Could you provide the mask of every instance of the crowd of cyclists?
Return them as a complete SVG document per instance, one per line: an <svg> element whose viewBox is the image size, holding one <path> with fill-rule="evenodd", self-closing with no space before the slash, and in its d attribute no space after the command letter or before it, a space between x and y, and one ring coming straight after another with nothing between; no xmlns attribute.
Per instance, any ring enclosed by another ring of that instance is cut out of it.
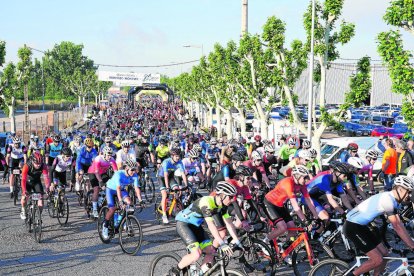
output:
<svg viewBox="0 0 414 276"><path fill-rule="evenodd" d="M326 169L317 160L318 153L308 140L295 137L282 137L277 141L265 140L259 135L229 139L225 137L215 137L195 124L179 100L164 102L149 97L136 104L113 105L87 123L85 129L51 135L40 141L39 137L32 135L26 146L18 136L11 134L7 141L6 156L2 156L2 162L5 167L4 179L9 183L11 198L15 189L13 169L21 169L21 219L25 220L27 216L25 207L28 193L41 193L46 200L58 185L66 186L68 191L78 193L84 189L92 191L92 217L99 218L98 194L101 188L105 187L107 211L102 226L102 236L108 238L108 226L117 208L123 208L133 203L127 187L131 186L140 206L150 205L143 198L139 176L146 167L154 168L161 196L162 224L172 223L167 215L168 198L173 190L192 185L196 179L205 185L204 196L195 199L178 211L174 218L177 234L185 244L188 252L176 265L170 268L169 275L181 275L205 253L200 271L204 272L211 268L215 252L219 249L230 257L236 249L245 249L240 236L243 231L250 231L254 223L260 222L272 225L261 239L267 244L283 240L285 249L298 232L290 230L298 225L314 230L313 239L317 239L332 227L331 218L339 216L345 220L344 233L358 251L367 255L370 259L347 275L361 275L370 271L377 275L383 272L386 264L383 258L389 253L375 227L370 224L379 216L385 215L398 235L405 243L408 249L414 249L414 243L398 214L399 207L413 203L414 171L412 154L404 141L387 138L378 142L376 149L370 149L360 157L357 143L350 143L338 160L331 162ZM384 185L374 185L374 164L381 155ZM85 176L90 180L87 187L81 185ZM43 200L38 200L38 206L42 210L44 205ZM287 258L283 261L288 265L292 262Z"/></svg>

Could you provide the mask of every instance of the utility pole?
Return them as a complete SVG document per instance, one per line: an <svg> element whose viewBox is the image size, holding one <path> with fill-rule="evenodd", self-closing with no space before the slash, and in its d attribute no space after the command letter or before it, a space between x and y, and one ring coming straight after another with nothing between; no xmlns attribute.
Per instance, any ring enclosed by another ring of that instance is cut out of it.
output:
<svg viewBox="0 0 414 276"><path fill-rule="evenodd" d="M24 140L27 144L25 145L28 146L30 136L29 131L29 117L28 98L28 88L26 76L23 77L24 83L24 110L25 114L24 125L24 132L23 138L24 136ZM23 72L23 74L27 74L29 72ZM25 49L27 47L25 43L24 45ZM26 68L23 69L26 70Z"/></svg>
<svg viewBox="0 0 414 276"><path fill-rule="evenodd" d="M242 13L241 32L241 36L244 36L248 31L248 0L242 0Z"/></svg>

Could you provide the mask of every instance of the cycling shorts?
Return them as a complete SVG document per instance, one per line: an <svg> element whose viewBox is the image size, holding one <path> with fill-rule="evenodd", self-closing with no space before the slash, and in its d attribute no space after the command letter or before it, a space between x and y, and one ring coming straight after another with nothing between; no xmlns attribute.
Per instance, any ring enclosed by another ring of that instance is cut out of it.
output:
<svg viewBox="0 0 414 276"><path fill-rule="evenodd" d="M44 193L43 185L42 184L39 178L39 181L34 180L30 181L28 180L26 183L26 189L27 193L31 194L32 193L39 193L43 195Z"/></svg>
<svg viewBox="0 0 414 276"><path fill-rule="evenodd" d="M116 206L115 202L116 202L117 195L117 191L112 189L107 188L106 190L106 194L107 204L108 208L111 208ZM124 190L121 190L121 195L123 200L124 199L129 196L128 192Z"/></svg>
<svg viewBox="0 0 414 276"><path fill-rule="evenodd" d="M279 207L274 205L265 198L264 197L264 201L263 201L265 209L265 212L269 219L275 224L283 220L287 223L293 220L289 212L286 208L282 207Z"/></svg>
<svg viewBox="0 0 414 276"><path fill-rule="evenodd" d="M99 182L95 174L93 173L88 173L89 178L92 188L97 187L99 187ZM102 181L105 183L110 179L108 175L105 173L101 175Z"/></svg>
<svg viewBox="0 0 414 276"><path fill-rule="evenodd" d="M371 227L367 225L362 225L358 224L348 221L346 221L343 226L343 230L346 237L353 242L357 249L361 250L365 254L374 249L383 241L380 237L380 234L377 227Z"/></svg>
<svg viewBox="0 0 414 276"><path fill-rule="evenodd" d="M11 164L10 168L11 170L16 169L18 169L20 165L20 164L24 162L24 158L17 159L11 158Z"/></svg>
<svg viewBox="0 0 414 276"><path fill-rule="evenodd" d="M187 249L190 253L200 248L202 251L206 247L213 244L212 243L210 238L203 228L202 225L198 226L180 221L176 221L176 231L180 237L187 247Z"/></svg>
<svg viewBox="0 0 414 276"><path fill-rule="evenodd" d="M81 163L81 170L85 173L87 173L89 168L91 165L88 165Z"/></svg>
<svg viewBox="0 0 414 276"><path fill-rule="evenodd" d="M141 169L147 167L148 165L148 163L147 163L145 158L136 158L136 160L139 164L141 167Z"/></svg>
<svg viewBox="0 0 414 276"><path fill-rule="evenodd" d="M169 185L170 189L175 188L173 187L178 187L178 183L175 178L173 173L169 174ZM160 187L160 191L165 190L166 190L165 179L166 178L162 177L158 176L158 182Z"/></svg>
<svg viewBox="0 0 414 276"><path fill-rule="evenodd" d="M66 171L62 172L54 171L53 174L53 182L56 183L58 182L62 184L60 185L66 186L67 182L66 177ZM56 179L57 181L54 180Z"/></svg>

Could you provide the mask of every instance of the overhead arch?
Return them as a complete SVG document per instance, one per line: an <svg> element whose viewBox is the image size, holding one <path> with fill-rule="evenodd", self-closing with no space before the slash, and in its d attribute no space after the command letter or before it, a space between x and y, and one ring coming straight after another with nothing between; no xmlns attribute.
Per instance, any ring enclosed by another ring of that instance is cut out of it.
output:
<svg viewBox="0 0 414 276"><path fill-rule="evenodd" d="M174 94L173 90L168 87L167 84L144 84L141 86L132 87L128 92L128 98L131 102L135 99L133 98L137 99L142 95L151 93L152 94L157 94L161 96L164 101L173 101L174 99Z"/></svg>

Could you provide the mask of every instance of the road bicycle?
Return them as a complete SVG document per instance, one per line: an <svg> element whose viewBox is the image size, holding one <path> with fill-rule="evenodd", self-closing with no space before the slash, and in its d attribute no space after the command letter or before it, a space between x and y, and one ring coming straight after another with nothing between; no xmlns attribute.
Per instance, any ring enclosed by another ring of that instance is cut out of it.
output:
<svg viewBox="0 0 414 276"><path fill-rule="evenodd" d="M317 265L313 267L308 276L337 276L341 276L353 270L353 269L361 266L363 260L369 258L366 256L356 256L356 262L352 266L348 263L338 259L329 259L321 261ZM414 268L410 266L409 259L405 257L384 257L385 260L388 260L388 268L391 261L393 263L398 261L401 264L396 268L391 270L387 269L383 275L393 276L406 275L414 275ZM405 253L400 254L404 255Z"/></svg>
<svg viewBox="0 0 414 276"><path fill-rule="evenodd" d="M89 181L89 177L88 175L84 173L82 176L82 179L80 180L79 187L80 187L79 191L76 192L78 199L79 206L83 206L85 201L85 193L86 193L89 186L88 185Z"/></svg>
<svg viewBox="0 0 414 276"><path fill-rule="evenodd" d="M69 213L69 207L68 200L65 194L65 185L64 187L61 183L57 183L59 184L55 187L54 191L49 193L48 198L47 206L49 215L52 219L56 217L60 225L66 225L68 221Z"/></svg>
<svg viewBox="0 0 414 276"><path fill-rule="evenodd" d="M188 191L189 187L182 187L184 188L173 189L175 190L170 190L167 197L166 210L166 214L168 219L175 218L176 214L185 208L184 207L184 206L181 199L182 192L187 191ZM155 201L154 207L155 217L159 224L161 224L162 220L163 213L161 205L162 196L158 195Z"/></svg>
<svg viewBox="0 0 414 276"><path fill-rule="evenodd" d="M116 202L116 210L113 217L109 222L108 229L109 235L108 239L105 239L102 234L102 230L104 221L109 209L106 205L100 211L99 216L97 222L98 233L100 238L102 242L108 244L115 236L117 233L119 236L119 241L121 249L126 253L130 255L135 255L139 250L141 246L142 242L143 234L140 222L134 215L135 209L133 206L129 205L125 206L123 209L119 208L118 202Z"/></svg>
<svg viewBox="0 0 414 276"><path fill-rule="evenodd" d="M42 232L42 220L40 208L39 209L38 202L40 200L42 200L42 195L39 193L33 193L28 196L28 201L25 208L26 210L26 217L25 224L27 229L29 233L33 233L36 242L40 243L41 242Z"/></svg>
<svg viewBox="0 0 414 276"><path fill-rule="evenodd" d="M13 186L13 195L14 205L17 205L18 201L18 196L20 191L21 179L21 169L17 168L12 170L12 174L14 175Z"/></svg>
<svg viewBox="0 0 414 276"><path fill-rule="evenodd" d="M213 254L214 258L214 265L205 272L203 273L201 270L201 265L199 261L182 270L183 276L196 276L201 275L205 276L214 275L225 275L244 276L244 273L234 269L228 269L227 267L231 258L224 254L220 248L218 248L216 253ZM177 253L173 252L164 252L159 254L151 261L150 268L150 276L169 275L172 268L177 267L177 264L180 262L181 258ZM242 257L245 251L237 248L233 248L233 251L239 251L238 255L233 255L232 259L238 259Z"/></svg>
<svg viewBox="0 0 414 276"><path fill-rule="evenodd" d="M144 195L147 202L152 204L155 198L155 185L150 173L154 172L154 168L152 167L148 167L148 166L142 169L142 173L140 175L140 180L141 190Z"/></svg>

